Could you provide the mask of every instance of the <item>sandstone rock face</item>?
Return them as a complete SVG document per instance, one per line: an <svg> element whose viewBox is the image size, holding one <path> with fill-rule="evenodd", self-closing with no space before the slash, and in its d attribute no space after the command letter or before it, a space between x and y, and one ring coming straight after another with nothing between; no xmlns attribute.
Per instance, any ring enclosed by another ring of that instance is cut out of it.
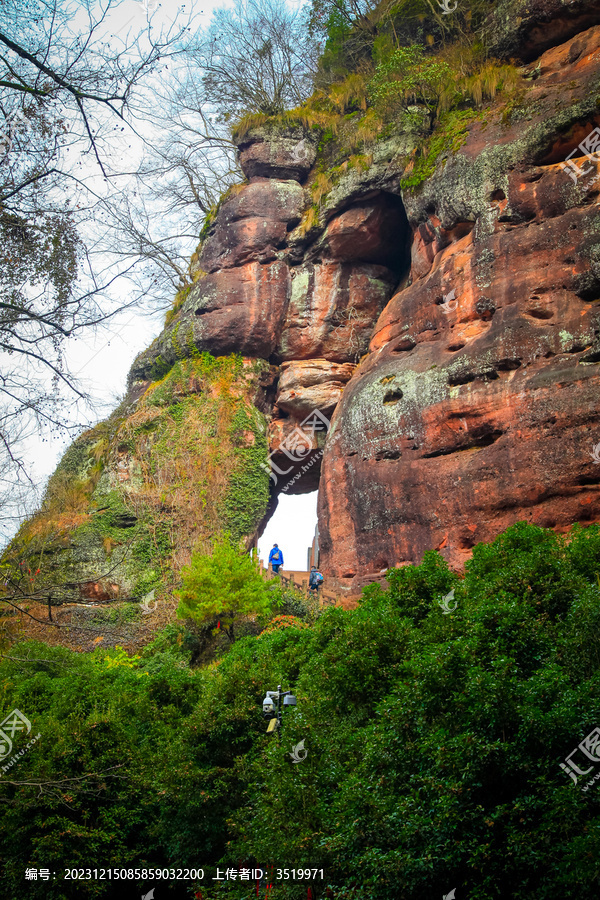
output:
<svg viewBox="0 0 600 900"><path fill-rule="evenodd" d="M479 129L472 129L459 157L447 164L420 193L404 199L414 234L410 280L388 303L374 330L369 353L346 388L334 416L322 466L319 508L323 570L353 593L390 566L420 561L424 550L437 548L456 569L463 565L475 543L490 540L509 525L522 519L563 531L575 522L600 522L600 469L593 452L600 439L600 234L598 227L599 167L585 159L586 176L574 181L557 161L568 154L575 129L559 140L545 114L579 69L579 90L598 82L597 67L590 62L600 28L579 36L577 54L572 41L543 55L534 94L544 97L528 129L486 129L486 149ZM585 99L577 112L586 120Z"/></svg>
<svg viewBox="0 0 600 900"><path fill-rule="evenodd" d="M376 263L393 268L399 271L405 268L406 262L402 256L409 233L408 223L404 210L396 197L385 193L378 193L373 197L365 200L343 211L330 220L322 238L317 244L311 255L321 255L334 260Z"/></svg>
<svg viewBox="0 0 600 900"><path fill-rule="evenodd" d="M353 364L347 363L339 364L323 359L312 359L282 364L276 403L277 408L286 412L297 419L302 419L313 410L317 409L326 414L332 413L340 399L344 386L350 379L355 368Z"/></svg>
<svg viewBox="0 0 600 900"><path fill-rule="evenodd" d="M292 265L286 254L286 235L290 224L298 220L304 201L304 190L295 182L265 179L245 186L224 204L203 245L197 268L204 272L190 292L177 319L161 335L153 348L137 358L130 375L134 383L147 378L159 357L167 366L189 353L191 346L218 355L236 351L246 355L285 361L326 357L333 362L355 362L367 349L374 324L407 266L406 239L408 228L405 212L385 194L333 217L320 242L305 254L321 260Z"/></svg>
<svg viewBox="0 0 600 900"><path fill-rule="evenodd" d="M283 170L275 165L268 168L271 178L255 175L252 182L233 191L224 201L204 241L194 272L199 276L177 316L148 351L137 358L131 371L131 391L135 392L183 357L205 349L218 356L233 352L283 363L282 384L270 394L275 403L274 417L293 417L292 431L312 408L331 414L358 358L367 351L374 324L408 266L407 237L410 228L399 197L371 188L361 200L333 213L318 240L308 243L298 263L286 239L299 220L307 202L303 188L297 182L274 177ZM287 146L277 142L273 154L279 159Z"/></svg>
<svg viewBox="0 0 600 900"><path fill-rule="evenodd" d="M314 143L302 129L285 130L276 135L254 128L239 144L239 160L242 170L247 178L251 179L259 177L304 180L316 160L316 151Z"/></svg>
<svg viewBox="0 0 600 900"><path fill-rule="evenodd" d="M194 319L193 332L196 346L208 349L215 354L225 354L236 350L244 355L266 358L270 356L282 327L289 293L289 273L285 263L278 261L265 265L252 263L233 269L222 270L201 280L191 294L187 305L193 312Z"/></svg>
<svg viewBox="0 0 600 900"><path fill-rule="evenodd" d="M566 40L600 22L600 2L596 0L532 0L501 0L490 17L490 26L492 31L491 44L491 53L504 58L514 57L527 62L537 57L547 49L562 43Z"/></svg>
<svg viewBox="0 0 600 900"><path fill-rule="evenodd" d="M239 267L221 269L200 279L194 286L184 304L180 317L164 330L152 347L136 359L129 374L132 385L151 376L159 377L161 365L169 367L178 359L192 355L192 350L209 351L216 356L237 352L247 356L268 359L273 351L283 327L290 288L289 268L282 260L266 264L252 262Z"/></svg>
<svg viewBox="0 0 600 900"><path fill-rule="evenodd" d="M269 262L277 258L277 250L285 245L288 228L299 222L304 204L304 192L296 181L275 181L263 180L245 186L222 206L216 221L204 243L198 266L210 274L218 269L243 265L250 261Z"/></svg>
<svg viewBox="0 0 600 900"><path fill-rule="evenodd" d="M394 274L383 266L354 264L325 261L319 264L309 262L294 268L287 314L277 351L278 357L284 361L324 357L336 362L355 362L362 353L366 352L374 323L390 297L396 280Z"/></svg>
<svg viewBox="0 0 600 900"><path fill-rule="evenodd" d="M306 249L303 261L291 268L292 283L288 311L277 352L282 361L323 357L336 362L355 362L366 351L373 325L408 266L407 246L408 222L399 198L379 191L371 191L370 196L331 217L321 237Z"/></svg>
<svg viewBox="0 0 600 900"><path fill-rule="evenodd" d="M559 529L600 520L600 470L592 451L600 441L600 231L598 226L599 164L575 150L600 123L598 54L600 3L507 0L494 13L496 53L531 61L511 109L502 98L468 125L459 151L440 158L434 174L413 190L402 187L402 179L413 173L411 155L424 137L418 126L377 143L370 166L345 167L318 207L318 222L307 231L297 225L310 206L315 144L302 130L252 131L240 141L240 162L249 181L224 200L204 242L196 268L201 274L174 321L132 368L133 388L142 390L152 372L199 348L217 355L234 351L269 361L259 404L268 415L273 509L278 494L320 489L321 564L330 585L351 596L391 566L420 561L425 550L436 547L454 567L461 568L475 543L489 540L520 518ZM303 424L315 409L332 424L329 433L307 431ZM573 150L579 170L561 165Z"/></svg>
<svg viewBox="0 0 600 900"><path fill-rule="evenodd" d="M301 426L306 417L298 418L274 416L269 426L267 435L270 449L270 479L273 492L272 496L273 504L269 512L273 511L280 493L294 494L311 492L318 489L321 464L329 421L321 422L322 430L313 430Z"/></svg>

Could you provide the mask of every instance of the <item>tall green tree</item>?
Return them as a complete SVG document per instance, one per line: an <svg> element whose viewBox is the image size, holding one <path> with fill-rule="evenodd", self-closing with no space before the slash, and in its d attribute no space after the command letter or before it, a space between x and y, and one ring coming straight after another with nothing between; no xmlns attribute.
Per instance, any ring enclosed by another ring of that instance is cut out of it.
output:
<svg viewBox="0 0 600 900"><path fill-rule="evenodd" d="M230 642L235 641L234 628L241 617L252 615L263 615L269 611L272 601L268 587L279 579L264 580L261 574L257 554L247 555L240 543L235 543L228 534L215 540L212 555L193 554L190 565L183 570L182 589L176 593L179 599L178 616L188 618L200 623L207 623L217 617Z"/></svg>

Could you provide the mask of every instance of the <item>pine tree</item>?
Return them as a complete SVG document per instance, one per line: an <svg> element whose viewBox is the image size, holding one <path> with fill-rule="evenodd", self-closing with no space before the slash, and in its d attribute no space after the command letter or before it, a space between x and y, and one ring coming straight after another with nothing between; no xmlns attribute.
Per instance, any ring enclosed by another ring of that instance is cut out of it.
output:
<svg viewBox="0 0 600 900"><path fill-rule="evenodd" d="M180 601L178 609L179 617L192 619L201 624L217 617L230 642L234 642L234 626L241 617L268 613L272 601L268 589L277 579L265 581L260 572L258 558L254 550L250 557L240 545L232 540L229 533L215 540L212 555L193 554L190 565L182 570L182 588L176 594Z"/></svg>

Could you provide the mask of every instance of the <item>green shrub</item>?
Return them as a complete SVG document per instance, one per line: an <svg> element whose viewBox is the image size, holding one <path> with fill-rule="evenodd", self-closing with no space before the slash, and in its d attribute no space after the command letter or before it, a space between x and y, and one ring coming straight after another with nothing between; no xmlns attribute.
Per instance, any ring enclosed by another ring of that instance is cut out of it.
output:
<svg viewBox="0 0 600 900"><path fill-rule="evenodd" d="M414 46L396 48L389 57L378 65L370 84L370 98L377 111L387 118L399 113L406 113L410 104L420 104L426 106L431 113L435 114L441 96L451 79L452 71L447 63L433 56L426 56L422 47Z"/></svg>
<svg viewBox="0 0 600 900"><path fill-rule="evenodd" d="M389 570L386 576L390 590L384 591L377 585L368 586L363 593L363 602L373 607L384 599L387 603L392 602L400 614L408 616L415 622L419 622L429 614L434 600L446 594L459 583L459 579L450 570L445 560L436 551L427 551L424 555L422 564L418 567L410 566Z"/></svg>
<svg viewBox="0 0 600 900"><path fill-rule="evenodd" d="M283 588L277 585L273 590L273 605L277 610L279 615L296 617L309 622L314 623L321 613L322 609L319 605L318 599L308 595L295 588Z"/></svg>
<svg viewBox="0 0 600 900"><path fill-rule="evenodd" d="M235 640L235 626L240 618L251 615L263 615L269 611L272 600L267 587L276 581L265 582L261 574L257 554L247 555L241 545L226 535L215 540L212 555L193 553L190 565L182 569L182 587L176 594L180 601L177 614L182 618L189 618L199 623L205 623L218 618L217 628L222 628L231 642Z"/></svg>

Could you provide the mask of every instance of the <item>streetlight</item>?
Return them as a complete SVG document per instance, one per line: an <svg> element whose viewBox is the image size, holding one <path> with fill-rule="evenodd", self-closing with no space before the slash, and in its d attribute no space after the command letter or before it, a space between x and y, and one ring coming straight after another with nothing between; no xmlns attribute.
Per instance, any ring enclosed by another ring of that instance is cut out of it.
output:
<svg viewBox="0 0 600 900"><path fill-rule="evenodd" d="M296 698L291 691L282 691L281 685L279 685L277 691L267 691L263 703L263 715L270 720L266 733L271 733L282 726L282 707L293 707L297 706L297 702Z"/></svg>

